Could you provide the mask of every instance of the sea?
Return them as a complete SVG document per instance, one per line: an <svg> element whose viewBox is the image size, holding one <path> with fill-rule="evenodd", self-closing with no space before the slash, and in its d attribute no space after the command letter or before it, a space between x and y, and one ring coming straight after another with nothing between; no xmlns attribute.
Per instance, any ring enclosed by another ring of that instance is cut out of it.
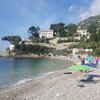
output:
<svg viewBox="0 0 100 100"><path fill-rule="evenodd" d="M65 69L73 64L74 63L69 61L57 59L41 58L14 58L0 57L0 89L7 88L8 86L21 84L25 82L34 78L40 77L46 75L53 73L58 70L60 70Z"/></svg>

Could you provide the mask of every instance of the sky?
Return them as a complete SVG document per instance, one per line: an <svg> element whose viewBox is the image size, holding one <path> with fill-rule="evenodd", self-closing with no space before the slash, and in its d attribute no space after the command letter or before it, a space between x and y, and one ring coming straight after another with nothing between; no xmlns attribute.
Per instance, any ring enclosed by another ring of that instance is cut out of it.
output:
<svg viewBox="0 0 100 100"><path fill-rule="evenodd" d="M52 24L62 22L66 24L74 23L76 24L85 19L89 17L90 16L99 15L100 13L99 6L100 8L100 0L0 0L0 51L3 50L8 46L9 46L9 42L3 41L2 42L1 37L11 35L20 35L22 39L24 39L28 38L28 36L27 31L30 26L39 26L41 30L42 29L47 29L51 26L49 25Z"/></svg>

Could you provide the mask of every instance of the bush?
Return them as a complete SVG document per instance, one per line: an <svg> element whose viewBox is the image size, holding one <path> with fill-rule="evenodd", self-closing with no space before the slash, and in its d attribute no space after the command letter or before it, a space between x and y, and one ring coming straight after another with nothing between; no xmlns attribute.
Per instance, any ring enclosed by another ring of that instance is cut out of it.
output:
<svg viewBox="0 0 100 100"><path fill-rule="evenodd" d="M100 56L100 50L98 50L100 49L96 50L93 52L93 56Z"/></svg>
<svg viewBox="0 0 100 100"><path fill-rule="evenodd" d="M10 51L10 48L8 47L7 46L6 51Z"/></svg>
<svg viewBox="0 0 100 100"><path fill-rule="evenodd" d="M47 43L48 44L50 39L46 38L39 38L33 37L31 36L30 38L33 43Z"/></svg>
<svg viewBox="0 0 100 100"><path fill-rule="evenodd" d="M39 54L43 54L51 52L51 50L54 48L50 48L43 46L38 45L34 45L28 44L30 45L20 45L20 50L24 52L22 53L32 53Z"/></svg>

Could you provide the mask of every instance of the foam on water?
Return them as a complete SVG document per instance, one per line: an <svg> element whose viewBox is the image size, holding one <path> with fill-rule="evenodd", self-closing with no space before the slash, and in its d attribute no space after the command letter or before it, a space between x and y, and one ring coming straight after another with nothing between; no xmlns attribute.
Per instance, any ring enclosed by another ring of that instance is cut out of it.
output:
<svg viewBox="0 0 100 100"><path fill-rule="evenodd" d="M15 86L26 83L27 82L34 79L35 78L31 79L29 78L27 79L23 79L18 82L16 82L18 83L13 85ZM41 78L51 74L55 72L49 72L47 73L42 73L41 76L35 77L37 78Z"/></svg>
<svg viewBox="0 0 100 100"><path fill-rule="evenodd" d="M54 71L52 72L44 73L40 76L37 78L41 78L51 74L56 73Z"/></svg>
<svg viewBox="0 0 100 100"><path fill-rule="evenodd" d="M24 80L20 80L16 85L15 83L15 86L18 85L25 83L33 79L22 79Z"/></svg>

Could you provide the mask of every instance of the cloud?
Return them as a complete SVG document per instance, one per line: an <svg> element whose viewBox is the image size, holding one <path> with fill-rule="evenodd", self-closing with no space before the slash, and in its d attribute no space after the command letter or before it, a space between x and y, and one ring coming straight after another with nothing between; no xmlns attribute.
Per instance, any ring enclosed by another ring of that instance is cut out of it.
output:
<svg viewBox="0 0 100 100"><path fill-rule="evenodd" d="M69 8L69 10L71 13L75 12L76 8L76 6L75 5L71 5Z"/></svg>
<svg viewBox="0 0 100 100"><path fill-rule="evenodd" d="M84 11L80 13L80 17L82 20L88 18L90 16L99 15L100 13L100 9L99 11L100 7L100 0L92 0L91 4L90 4L89 8L88 8Z"/></svg>

